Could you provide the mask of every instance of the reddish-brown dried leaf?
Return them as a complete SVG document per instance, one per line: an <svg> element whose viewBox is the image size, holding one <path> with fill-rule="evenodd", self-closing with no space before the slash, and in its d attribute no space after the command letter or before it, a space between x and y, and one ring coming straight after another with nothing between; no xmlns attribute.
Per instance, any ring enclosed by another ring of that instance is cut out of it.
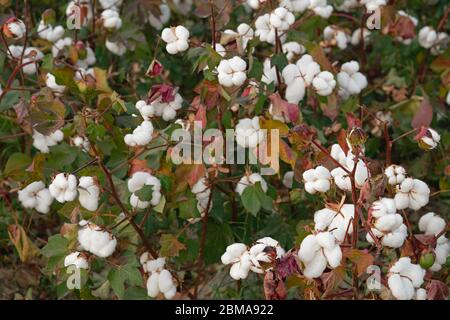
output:
<svg viewBox="0 0 450 320"><path fill-rule="evenodd" d="M415 114L411 124L413 128L428 127L431 123L433 116L433 109L428 99L424 98L421 103L420 107L419 108Z"/></svg>

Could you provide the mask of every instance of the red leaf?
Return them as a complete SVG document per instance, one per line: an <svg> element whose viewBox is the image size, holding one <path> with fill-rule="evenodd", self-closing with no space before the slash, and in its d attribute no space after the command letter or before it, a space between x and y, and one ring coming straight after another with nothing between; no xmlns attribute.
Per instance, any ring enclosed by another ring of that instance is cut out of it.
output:
<svg viewBox="0 0 450 320"><path fill-rule="evenodd" d="M163 103L169 103L173 101L174 101L176 92L175 88L169 85L165 84L158 84L152 86L147 103L150 103L160 98Z"/></svg>
<svg viewBox="0 0 450 320"><path fill-rule="evenodd" d="M299 267L295 258L292 252L289 252L289 253L283 256L280 260L277 266L277 270L279 275L282 279L285 279L294 274L298 274L300 271Z"/></svg>
<svg viewBox="0 0 450 320"><path fill-rule="evenodd" d="M348 128L359 127L363 126L362 125L360 119L351 113L347 112L346 114L346 118L348 126Z"/></svg>
<svg viewBox="0 0 450 320"><path fill-rule="evenodd" d="M426 286L427 292L427 299L430 300L447 300L447 298L449 290L446 284L440 281L436 280L431 280L431 282Z"/></svg>
<svg viewBox="0 0 450 320"><path fill-rule="evenodd" d="M421 104L414 117L411 124L413 128L428 127L431 123L433 116L433 110L431 105L428 99L424 98L421 103Z"/></svg>
<svg viewBox="0 0 450 320"><path fill-rule="evenodd" d="M153 60L148 69L146 74L152 78L153 78L160 75L164 69L161 63L157 60Z"/></svg>
<svg viewBox="0 0 450 320"><path fill-rule="evenodd" d="M197 110L196 114L195 115L195 121L201 121L202 123L202 128L203 130L206 126L207 121L206 114L206 110L204 106L205 105L199 104Z"/></svg>
<svg viewBox="0 0 450 320"><path fill-rule="evenodd" d="M269 271L265 273L264 282L264 290L265 298L268 300L282 300L286 299L287 294L285 286L283 281L281 281L273 271Z"/></svg>
<svg viewBox="0 0 450 320"><path fill-rule="evenodd" d="M290 103L282 99L278 92L276 92L269 96L269 100L270 99L273 106L272 110L274 114L279 115L283 114L285 119L288 119L290 123L291 122L295 123L298 119L299 115L299 106L296 104Z"/></svg>

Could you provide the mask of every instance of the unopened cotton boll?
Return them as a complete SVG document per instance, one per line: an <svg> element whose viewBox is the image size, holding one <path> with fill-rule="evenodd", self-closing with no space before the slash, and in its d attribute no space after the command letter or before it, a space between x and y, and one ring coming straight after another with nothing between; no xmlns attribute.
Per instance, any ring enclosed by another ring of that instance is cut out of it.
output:
<svg viewBox="0 0 450 320"><path fill-rule="evenodd" d="M103 25L106 29L111 30L119 30L122 25L122 21L119 14L116 10L110 9L106 9L108 10L104 10L101 14L101 18L103 21Z"/></svg>
<svg viewBox="0 0 450 320"><path fill-rule="evenodd" d="M51 195L49 189L45 188L45 184L41 181L35 181L26 186L24 189L18 191L18 198L22 205L24 207L28 209L34 209L39 212L45 214L49 212L53 199L52 195Z"/></svg>
<svg viewBox="0 0 450 320"><path fill-rule="evenodd" d="M65 257L64 262L64 266L67 267L73 265L77 268L80 269L89 269L89 265L88 262L81 252L75 251Z"/></svg>
<svg viewBox="0 0 450 320"><path fill-rule="evenodd" d="M315 231L328 231L333 234L336 239L337 243L342 243L347 235L351 235L354 229L350 226L354 216L354 204L343 204L339 209L339 211L334 211L336 210L330 208L326 208L316 211L314 215Z"/></svg>
<svg viewBox="0 0 450 320"><path fill-rule="evenodd" d="M76 198L77 194L77 180L75 176L71 174L60 173L55 176L52 182L49 186L49 190L51 194L58 202L62 203L72 201Z"/></svg>
<svg viewBox="0 0 450 320"><path fill-rule="evenodd" d="M115 250L117 244L117 240L114 235L94 224L85 220L79 221L80 228L78 232L78 241L80 245L84 250L88 251L97 256L103 258L109 257Z"/></svg>
<svg viewBox="0 0 450 320"><path fill-rule="evenodd" d="M93 177L87 176L82 176L79 180L78 190L79 194L79 201L82 207L90 211L96 211L98 207L99 196L100 194L100 189Z"/></svg>
<svg viewBox="0 0 450 320"><path fill-rule="evenodd" d="M189 39L189 31L183 26L176 26L178 27L165 28L162 32L161 39L166 42L166 49L169 54L175 54L186 51L189 47L188 41Z"/></svg>
<svg viewBox="0 0 450 320"><path fill-rule="evenodd" d="M390 268L388 278L388 285L391 292L394 297L399 300L410 300L414 297L415 293L415 289L420 287L424 283L425 270L420 267L420 265L412 264L409 257L401 258Z"/></svg>
<svg viewBox="0 0 450 320"><path fill-rule="evenodd" d="M354 61L349 61L351 62L344 63L341 68L341 71L338 73L337 78L340 88L346 92L340 94L345 96L345 93L350 95L354 95L358 94L368 85L366 77L362 73L358 72L360 67L358 62Z"/></svg>
<svg viewBox="0 0 450 320"><path fill-rule="evenodd" d="M406 171L402 166L396 165L391 165L385 169L384 173L387 178L390 185L397 185L403 182L406 177Z"/></svg>
<svg viewBox="0 0 450 320"><path fill-rule="evenodd" d="M419 147L424 150L428 151L436 148L439 144L441 138L439 134L433 129L431 128L427 128L424 134L421 134L420 138L418 139Z"/></svg>
<svg viewBox="0 0 450 320"><path fill-rule="evenodd" d="M303 271L304 276L311 279L320 277L327 267L334 269L340 265L342 258L342 252L340 247L337 243L333 234L328 232L318 232L320 233L308 235L302 242L298 254L299 259L306 265Z"/></svg>
<svg viewBox="0 0 450 320"><path fill-rule="evenodd" d="M288 61L291 62L295 57L305 53L306 51L305 47L297 42L293 41L289 42L287 42L282 45L282 49L285 54Z"/></svg>
<svg viewBox="0 0 450 320"><path fill-rule="evenodd" d="M323 32L324 38L324 40L333 45L336 45L339 49L343 50L347 48L347 45L350 40L350 39L346 32L343 30L337 27L332 25L333 26L326 26Z"/></svg>
<svg viewBox="0 0 450 320"><path fill-rule="evenodd" d="M401 184L397 186L396 194L394 199L398 210L409 208L415 210L417 210L426 205L429 201L430 189L426 183L418 179L406 178Z"/></svg>
<svg viewBox="0 0 450 320"><path fill-rule="evenodd" d="M225 253L221 256L221 260L224 265L232 264L230 271L230 275L233 279L238 280L247 278L249 272L252 265L250 258L250 254L249 253L246 245L242 243L234 243L234 244L227 246Z"/></svg>
<svg viewBox="0 0 450 320"><path fill-rule="evenodd" d="M62 38L65 32L64 28L60 25L56 26L52 26L51 24L45 24L44 20L41 20L37 28L37 30L38 36L42 39L44 39L53 43L57 41Z"/></svg>
<svg viewBox="0 0 450 320"><path fill-rule="evenodd" d="M128 181L128 189L132 194L130 198L130 203L133 207L142 209L146 208L150 205L154 206L158 205L161 199L161 184L160 180L147 172L139 171L134 173L132 177ZM152 186L152 196L150 200L146 201L140 200L138 196L134 194L145 186Z"/></svg>
<svg viewBox="0 0 450 320"><path fill-rule="evenodd" d="M67 86L62 85L58 85L56 82L56 80L55 76L50 73L47 73L46 78L46 86L50 88L55 94L56 95L60 95L65 91L66 87Z"/></svg>
<svg viewBox="0 0 450 320"><path fill-rule="evenodd" d="M132 134L126 134L124 138L125 143L128 145L133 147L138 146L144 146L151 142L154 128L151 122L152 121L144 120L139 126L134 129Z"/></svg>
<svg viewBox="0 0 450 320"><path fill-rule="evenodd" d="M285 187L290 189L291 188L292 188L294 180L294 172L292 171L287 171L283 177L283 178L282 182Z"/></svg>
<svg viewBox="0 0 450 320"><path fill-rule="evenodd" d="M331 94L336 85L336 82L334 78L333 74L327 71L322 71L313 79L312 84L317 93L318 94L322 96L327 96Z"/></svg>
<svg viewBox="0 0 450 320"><path fill-rule="evenodd" d="M240 119L236 126L236 141L238 145L244 148L254 148L266 139L263 130L260 129L259 118L260 117L256 116L252 119L248 118Z"/></svg>
<svg viewBox="0 0 450 320"><path fill-rule="evenodd" d="M17 40L22 38L25 35L26 31L26 26L22 20L12 17L7 20L3 25L3 34L8 38L12 38Z"/></svg>
<svg viewBox="0 0 450 320"><path fill-rule="evenodd" d="M240 195L242 195L244 191L248 186L252 186L259 182L262 190L263 192L267 192L268 189L266 181L262 178L262 176L257 173L254 173L249 175L245 175L241 178L236 187L236 192Z"/></svg>
<svg viewBox="0 0 450 320"><path fill-rule="evenodd" d="M57 145L58 143L59 142L63 140L64 136L63 132L61 130L57 130L49 135L46 136L42 134L36 130L33 130L33 146L43 153L49 153L50 151L49 147Z"/></svg>
<svg viewBox="0 0 450 320"><path fill-rule="evenodd" d="M330 189L330 185L331 175L328 169L322 166L315 167L317 168L307 170L303 173L303 177L305 184L305 189L308 193L313 194L317 192L326 192Z"/></svg>
<svg viewBox="0 0 450 320"><path fill-rule="evenodd" d="M127 47L121 42L117 41L115 42L108 39L107 39L105 43L106 48L112 53L118 56L121 56L125 54L127 50Z"/></svg>
<svg viewBox="0 0 450 320"><path fill-rule="evenodd" d="M247 67L247 65L245 61L239 57L236 56L230 59L225 59L221 60L217 68L218 74L218 79L220 84L226 87L240 86L244 83L247 78L245 71Z"/></svg>

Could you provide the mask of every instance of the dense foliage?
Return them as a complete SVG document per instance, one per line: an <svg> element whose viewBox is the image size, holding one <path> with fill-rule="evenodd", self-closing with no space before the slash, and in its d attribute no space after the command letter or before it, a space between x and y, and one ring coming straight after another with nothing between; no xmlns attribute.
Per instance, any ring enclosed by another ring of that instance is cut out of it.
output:
<svg viewBox="0 0 450 320"><path fill-rule="evenodd" d="M447 238L450 197L449 116L450 94L449 6L446 0L155 0L0 0L0 197L0 299L152 299L448 299L450 242ZM225 154L217 154L229 128L237 154L243 155L242 161L225 161ZM203 161L189 162L175 158L182 146L205 152ZM217 134L179 143L177 136L214 129Z"/></svg>

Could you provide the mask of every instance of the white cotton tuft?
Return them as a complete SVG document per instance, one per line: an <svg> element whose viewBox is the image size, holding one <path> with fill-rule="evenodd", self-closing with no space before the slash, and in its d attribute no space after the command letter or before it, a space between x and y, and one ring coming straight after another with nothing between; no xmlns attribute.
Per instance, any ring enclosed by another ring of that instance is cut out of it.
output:
<svg viewBox="0 0 450 320"><path fill-rule="evenodd" d="M77 180L75 176L71 174L59 173L55 177L49 187L50 194L59 202L62 203L72 201L76 199L77 193Z"/></svg>
<svg viewBox="0 0 450 320"><path fill-rule="evenodd" d="M45 184L41 181L35 181L26 186L24 189L18 191L18 198L24 208L31 209L35 209L39 212L45 214L49 212L51 205L53 201L53 198L49 190L45 188Z"/></svg>
<svg viewBox="0 0 450 320"><path fill-rule="evenodd" d="M117 243L115 236L104 230L95 224L84 220L81 220L79 224L81 228L79 229L78 234L78 241L83 249L90 252L98 257L105 258L113 254L115 250Z"/></svg>
<svg viewBox="0 0 450 320"><path fill-rule="evenodd" d="M79 196L79 201L82 207L90 211L96 211L98 207L99 196L100 194L100 189L93 177L87 176L82 176L79 180L78 190Z"/></svg>

